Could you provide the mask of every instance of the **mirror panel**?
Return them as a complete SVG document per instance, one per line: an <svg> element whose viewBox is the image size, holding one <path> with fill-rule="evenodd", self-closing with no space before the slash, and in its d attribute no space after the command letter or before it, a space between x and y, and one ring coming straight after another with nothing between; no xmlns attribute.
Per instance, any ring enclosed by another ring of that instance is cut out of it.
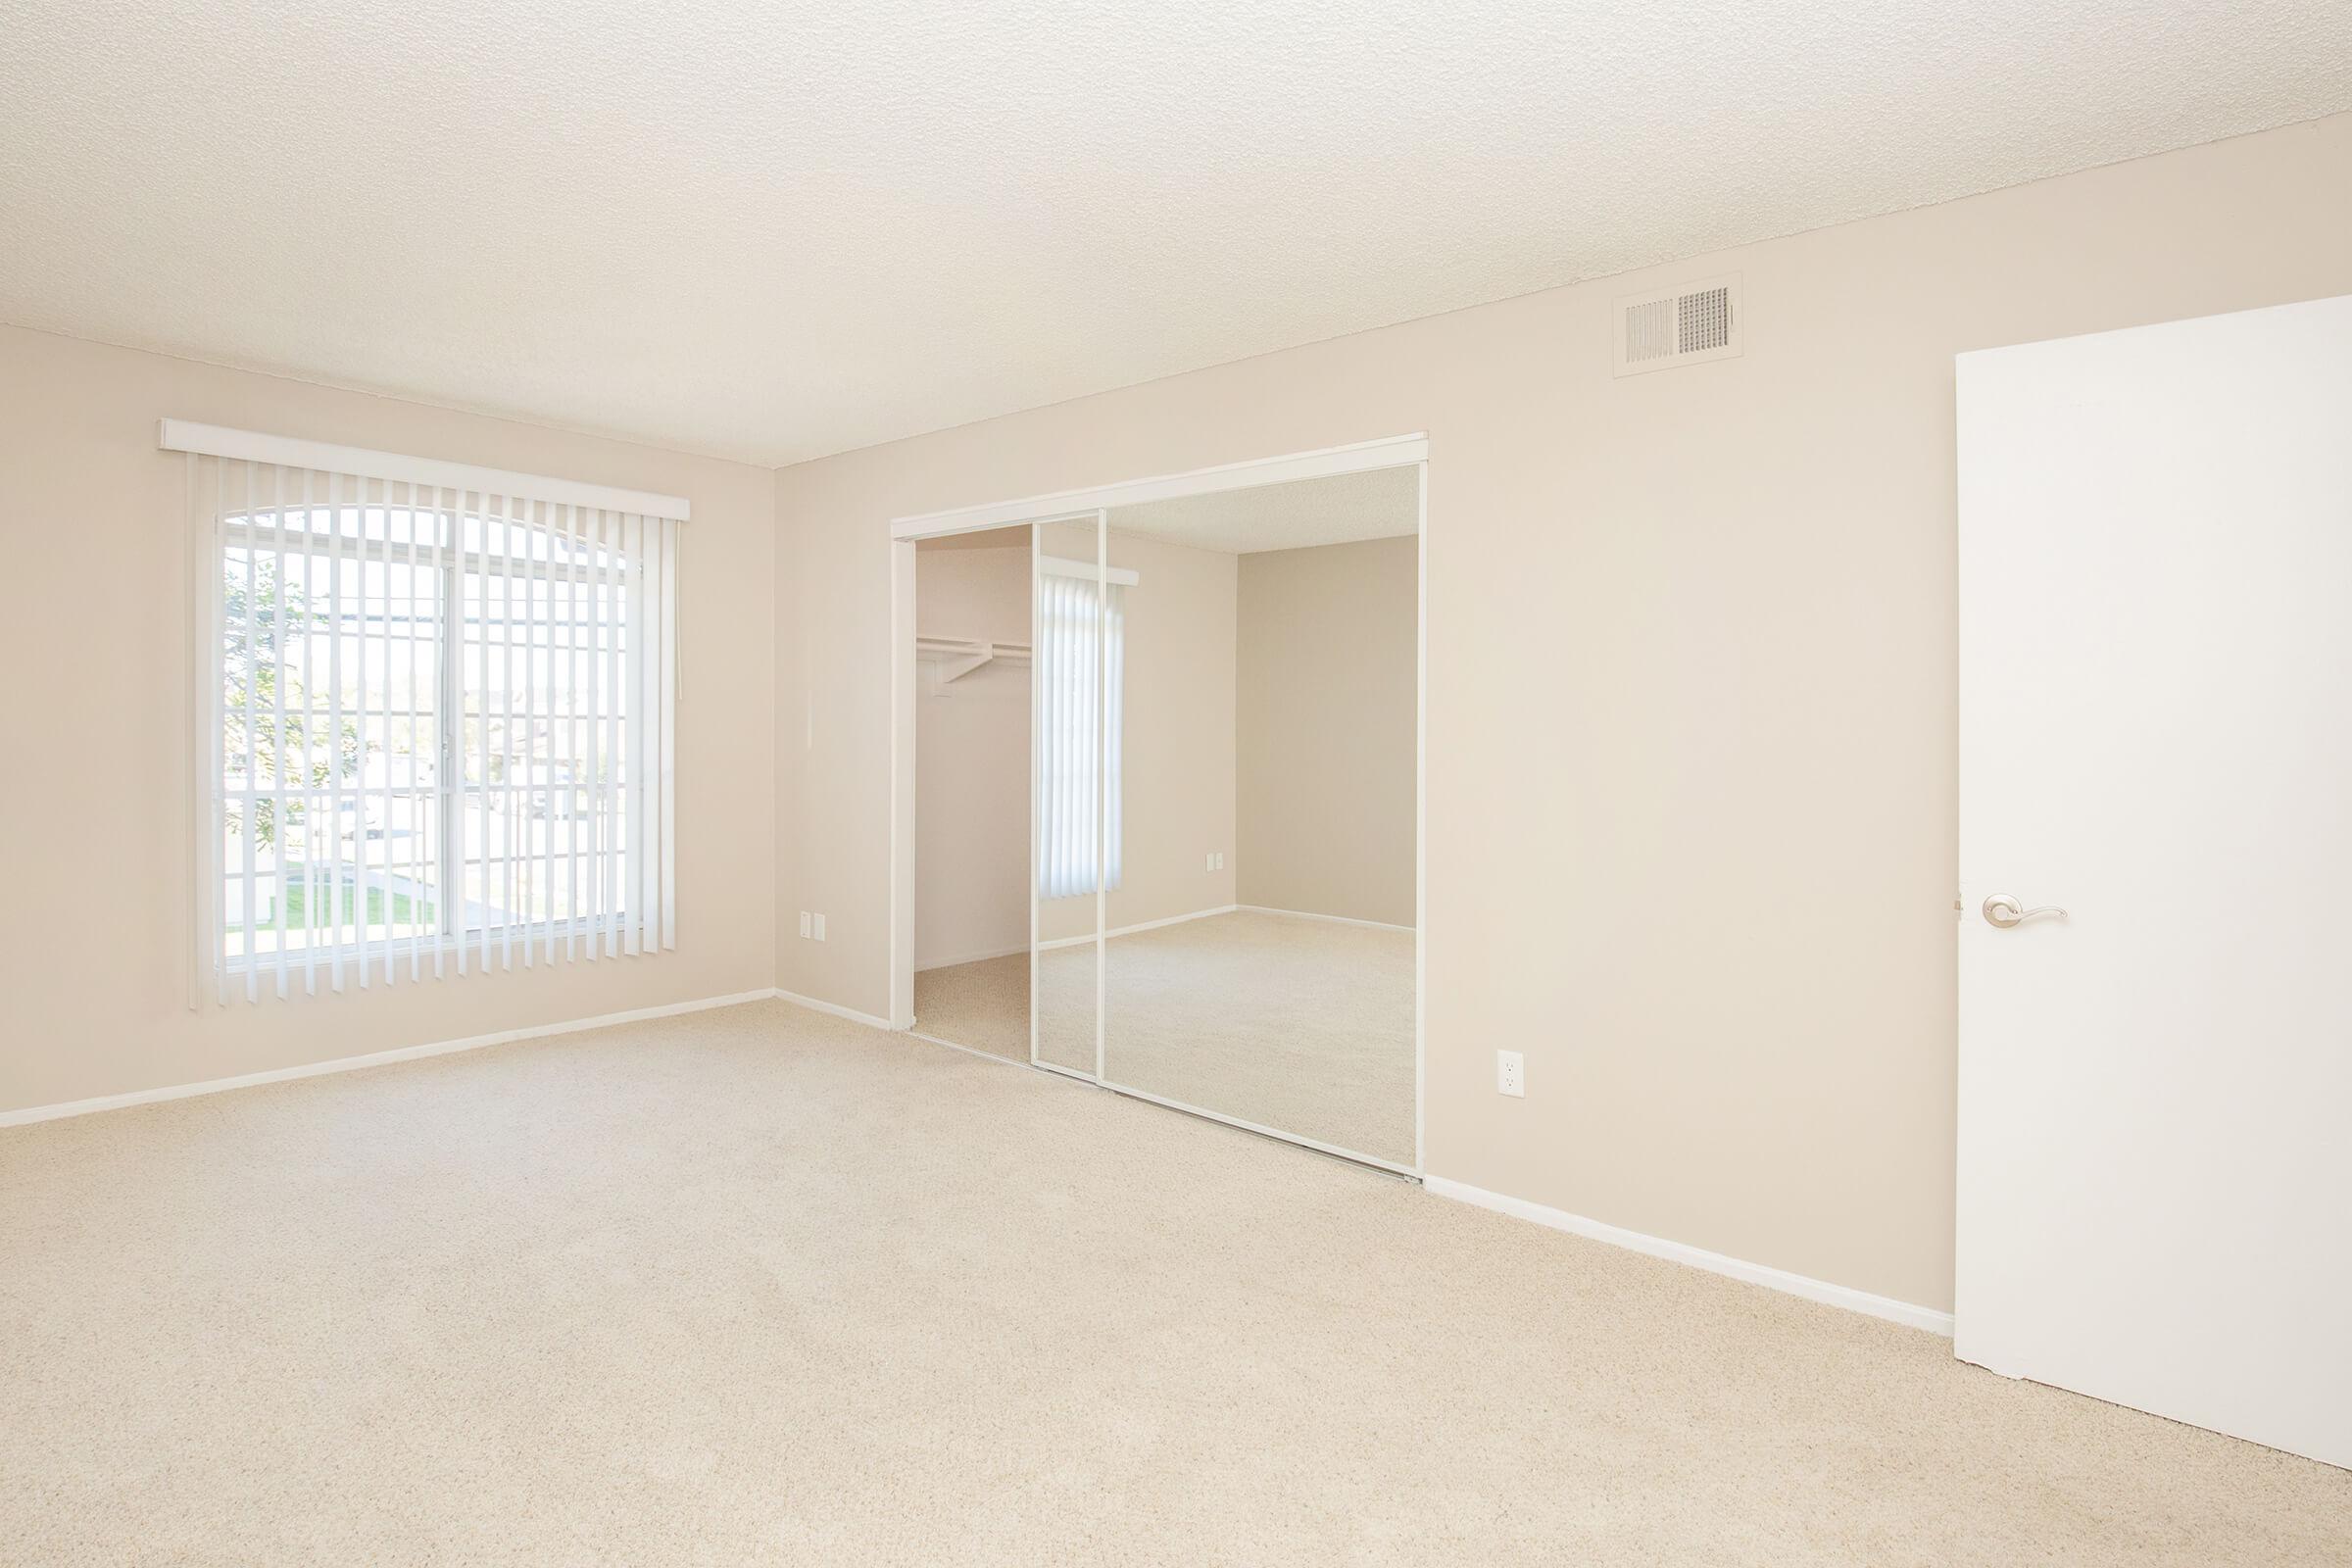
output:
<svg viewBox="0 0 2352 1568"><path fill-rule="evenodd" d="M1100 522L1039 524L1033 581L1034 654L1033 1008L1036 1063L1092 1078L1098 1076L1102 865L1105 814L1102 734L1104 715L1104 630L1100 576Z"/></svg>
<svg viewBox="0 0 2352 1568"><path fill-rule="evenodd" d="M1113 1086L1399 1167L1414 1165L1419 472L1406 468L1120 510L1108 517L1107 563L1135 579L1111 590L1105 663L1115 670L1104 774L1121 807L1105 900L1103 1080Z"/></svg>

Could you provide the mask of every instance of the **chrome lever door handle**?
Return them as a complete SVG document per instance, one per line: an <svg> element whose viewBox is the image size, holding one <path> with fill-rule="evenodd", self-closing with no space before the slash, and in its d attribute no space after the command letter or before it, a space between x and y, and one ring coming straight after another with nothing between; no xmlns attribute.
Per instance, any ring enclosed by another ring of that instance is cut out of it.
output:
<svg viewBox="0 0 2352 1568"><path fill-rule="evenodd" d="M2062 919L2068 918L2068 911L2062 907L2053 906L2027 907L2010 895L1997 894L1986 897L1983 905L1984 919L1997 928L2008 929L2035 916L2052 915Z"/></svg>

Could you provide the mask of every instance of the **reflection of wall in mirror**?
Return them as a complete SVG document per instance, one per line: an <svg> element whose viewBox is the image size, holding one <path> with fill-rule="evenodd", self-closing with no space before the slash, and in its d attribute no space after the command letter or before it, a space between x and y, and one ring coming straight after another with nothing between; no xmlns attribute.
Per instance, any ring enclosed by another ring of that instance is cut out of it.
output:
<svg viewBox="0 0 2352 1568"><path fill-rule="evenodd" d="M1238 896L1244 905L1400 925L1414 923L1419 540L1407 536L1241 556L1238 584Z"/></svg>
<svg viewBox="0 0 2352 1568"><path fill-rule="evenodd" d="M1106 927L1116 929L1233 906L1235 901L1236 657L1236 557L1119 531L1114 521L1108 539L1109 564L1136 571L1139 581L1125 593L1121 885L1104 899ZM1093 897L1047 900L1039 907L1040 937L1047 942L1094 931ZM1078 562L1096 560L1095 529L1082 524L1047 526L1045 553ZM1204 858L1224 854L1223 869L1205 870Z"/></svg>

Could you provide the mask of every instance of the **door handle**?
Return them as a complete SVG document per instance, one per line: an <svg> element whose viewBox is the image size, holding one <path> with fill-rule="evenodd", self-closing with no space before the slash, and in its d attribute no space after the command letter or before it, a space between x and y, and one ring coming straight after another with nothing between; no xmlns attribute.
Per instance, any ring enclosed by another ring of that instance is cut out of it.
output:
<svg viewBox="0 0 2352 1568"><path fill-rule="evenodd" d="M2062 919L2068 918L2068 911L2062 907L2053 906L2027 907L2012 896L1995 893L1984 900L1982 907L1984 918L1997 928L2008 929L2035 916L2052 915Z"/></svg>

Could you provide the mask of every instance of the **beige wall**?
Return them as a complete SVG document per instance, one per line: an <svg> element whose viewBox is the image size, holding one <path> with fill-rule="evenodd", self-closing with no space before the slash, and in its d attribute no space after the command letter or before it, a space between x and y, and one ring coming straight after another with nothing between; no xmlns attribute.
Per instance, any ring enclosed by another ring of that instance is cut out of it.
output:
<svg viewBox="0 0 2352 1568"><path fill-rule="evenodd" d="M0 901L0 960L7 972L0 1027L0 1111L195 1082L401 1047L769 987L774 964L774 476L766 471L0 326L0 515L13 593L0 624L0 667L9 671L0 804L8 896ZM155 446L163 416L685 495L696 509L682 545L680 646L687 683L677 722L678 949L662 957L510 973L245 1007L189 1009L190 891L184 460Z"/></svg>
<svg viewBox="0 0 2352 1568"><path fill-rule="evenodd" d="M1370 332L797 466L778 476L787 900L835 909L833 942L786 945L783 985L872 1012L887 1000L889 518L897 515L1422 430L1432 439L1428 531L1427 1165L1433 1173L1673 1240L1933 1307L1951 1303L1954 1119L1955 650L1952 356L1956 351L2352 291L2352 203L2316 195L2352 188L2352 116L2333 119ZM1745 275L1743 358L1613 380L1607 324L1613 295L1736 268ZM1526 1052L1527 1098L1494 1095L1493 1051Z"/></svg>
<svg viewBox="0 0 2352 1568"><path fill-rule="evenodd" d="M1418 589L1418 539L1402 537L1295 550L1258 552L1239 557L1237 893L1245 905L1408 926L1415 923L1415 846Z"/></svg>
<svg viewBox="0 0 2352 1568"><path fill-rule="evenodd" d="M1121 531L1114 514L1108 533L1107 563L1138 572L1139 582L1125 591L1122 848L1122 884L1104 899L1104 926L1116 930L1235 904L1236 655L1236 557ZM1049 942L1094 930L1091 899L1057 899L1040 906L1040 936ZM1047 552L1066 559L1093 561L1096 547L1092 528L1048 527ZM1224 868L1209 872L1205 856L1224 851Z"/></svg>
<svg viewBox="0 0 2352 1568"><path fill-rule="evenodd" d="M914 961L919 969L1026 949L1030 939L1030 904L1025 870L1030 844L1031 665L998 661L935 689L927 671L918 666ZM922 635L1028 643L1032 636L1029 528L979 535L1000 545L979 549L963 542L917 551L917 630ZM797 905L787 931L798 931Z"/></svg>
<svg viewBox="0 0 2352 1568"><path fill-rule="evenodd" d="M782 474L0 327L0 512L20 591L0 625L0 657L15 674L0 785L11 897L0 904L8 985L0 1109L118 1093L780 984L853 1008L886 1010L890 516L1423 429L1430 433L1427 1160L1434 1173L1690 1244L1933 1306L1950 1302L1955 744L1951 356L1956 351L2352 291L2352 204L2312 197L2352 184L2352 116L2338 118L1324 343L795 467ZM661 958L220 1011L186 1008L185 630L178 461L153 449L164 415L689 495L678 778L680 950ZM1734 268L1745 274L1747 351L1742 359L1614 381L1607 372L1608 301L1617 293ZM1493 1095L1492 1050L1528 1052L1528 1099ZM829 943L788 941L777 907L828 910Z"/></svg>

